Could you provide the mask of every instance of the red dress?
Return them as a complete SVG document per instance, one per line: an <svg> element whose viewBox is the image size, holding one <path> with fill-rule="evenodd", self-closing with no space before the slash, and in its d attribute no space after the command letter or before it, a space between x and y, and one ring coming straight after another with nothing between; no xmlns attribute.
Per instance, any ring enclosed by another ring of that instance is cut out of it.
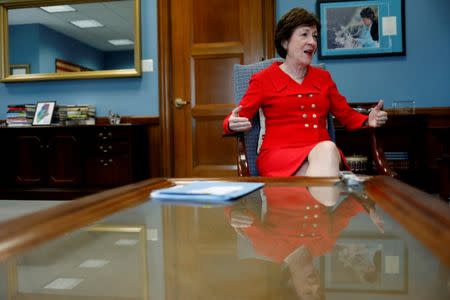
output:
<svg viewBox="0 0 450 300"><path fill-rule="evenodd" d="M345 98L339 92L329 72L309 65L304 81L300 85L279 68L280 62L276 62L268 68L253 75L250 81L248 90L240 102L241 109L239 116L251 119L261 106L265 116L266 130L263 142L256 163L261 176L292 176L304 162L310 152L319 142L331 140L327 128L327 116L330 111L346 129L351 130L361 128L368 117L357 112L350 107ZM228 126L229 114L223 123L225 133L230 133ZM344 156L340 150L342 161L346 162Z"/></svg>

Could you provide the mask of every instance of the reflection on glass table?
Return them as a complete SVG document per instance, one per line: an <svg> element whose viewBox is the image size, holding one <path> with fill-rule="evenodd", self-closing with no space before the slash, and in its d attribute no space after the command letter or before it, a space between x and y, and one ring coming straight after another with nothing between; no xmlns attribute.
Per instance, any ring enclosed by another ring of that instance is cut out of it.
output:
<svg viewBox="0 0 450 300"><path fill-rule="evenodd" d="M61 299L57 297L69 297L73 299L147 299L146 241L144 228L140 226L98 224L76 232L37 248L36 250L10 261L7 266L8 280L8 294L11 299Z"/></svg>
<svg viewBox="0 0 450 300"><path fill-rule="evenodd" d="M360 189L350 188L342 183L297 179L259 179L267 182L263 188L227 205L212 205L194 206L150 201L148 195L152 190L180 183L176 180L135 184L88 197L48 209L45 214L33 215L36 219L45 216L38 230L50 235L53 229L82 222L81 229L65 232L55 238L42 237L46 242L6 256L5 230L0 226L0 257L9 257L0 261L0 299L62 299L63 295L69 299L325 299L449 299L449 268L446 264L445 241L448 241L447 207L440 207L432 222L419 216L425 212L432 212L436 203L424 194L392 179L372 178ZM444 252L426 247L434 237L430 232L439 232L438 240ZM89 217L103 209L106 213L97 215L95 220ZM20 239L27 239L27 234L19 235ZM121 206L115 213L111 214L116 206ZM417 199L427 200L422 205ZM49 218L53 209L55 218ZM63 215L61 208L67 208Z"/></svg>

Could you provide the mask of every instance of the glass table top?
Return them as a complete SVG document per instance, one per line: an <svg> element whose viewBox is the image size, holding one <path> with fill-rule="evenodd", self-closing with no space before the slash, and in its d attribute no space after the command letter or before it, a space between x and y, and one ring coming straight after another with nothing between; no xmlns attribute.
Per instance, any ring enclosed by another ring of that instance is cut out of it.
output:
<svg viewBox="0 0 450 300"><path fill-rule="evenodd" d="M193 205L188 203L170 204L149 199L136 206L119 211L80 229L65 234L8 259L0 264L0 299L337 299L450 299L450 269L414 236L361 190L353 190L341 184L328 185L267 183L263 188L226 205Z"/></svg>

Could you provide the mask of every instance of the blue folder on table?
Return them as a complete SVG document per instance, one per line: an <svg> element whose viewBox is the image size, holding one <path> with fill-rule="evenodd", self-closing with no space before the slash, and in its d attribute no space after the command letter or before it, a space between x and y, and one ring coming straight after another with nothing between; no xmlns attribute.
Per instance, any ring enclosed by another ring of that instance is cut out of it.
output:
<svg viewBox="0 0 450 300"><path fill-rule="evenodd" d="M238 198L262 187L265 183L245 182L210 181L195 181L185 185L179 185L172 187L153 191L151 194L151 199L162 200L176 201L203 202L208 202L212 203L217 202L223 202Z"/></svg>

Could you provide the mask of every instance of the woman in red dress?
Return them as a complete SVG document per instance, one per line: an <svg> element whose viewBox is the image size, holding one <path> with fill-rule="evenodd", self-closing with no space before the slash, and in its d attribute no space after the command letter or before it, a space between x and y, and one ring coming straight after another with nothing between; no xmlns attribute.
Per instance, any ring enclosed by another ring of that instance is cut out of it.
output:
<svg viewBox="0 0 450 300"><path fill-rule="evenodd" d="M387 121L387 113L381 110L383 104L381 100L368 116L362 115L351 108L338 90L328 71L311 66L312 58L317 48L317 37L320 25L316 17L302 8L294 8L281 18L277 25L275 36L275 43L278 54L286 61L275 63L268 68L256 74L251 78L249 87L239 106L226 117L223 124L225 133L248 131L252 126L250 120L261 107L266 119L266 133L256 163L261 176L338 176L340 161L346 162L342 153L331 140L327 130L327 116L330 111L348 130L354 130L365 126L379 127Z"/></svg>

